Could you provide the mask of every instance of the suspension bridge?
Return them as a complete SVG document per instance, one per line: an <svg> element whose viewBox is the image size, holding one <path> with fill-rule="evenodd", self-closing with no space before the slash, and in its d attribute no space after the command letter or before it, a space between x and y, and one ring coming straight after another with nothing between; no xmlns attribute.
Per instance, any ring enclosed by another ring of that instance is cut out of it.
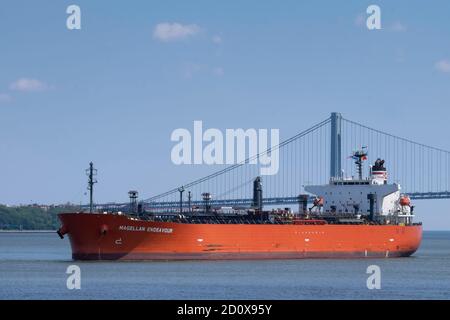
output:
<svg viewBox="0 0 450 320"><path fill-rule="evenodd" d="M299 194L305 194L304 186L308 185L327 184L332 178L352 177L357 175L353 161L348 156L365 145L369 148L368 163L372 165L377 158L385 159L389 176L389 181L399 183L403 193L407 194L413 199L450 199L450 151L423 144L369 127L345 118L339 113L332 113L330 117L267 150L234 165L216 165L218 170L196 180L176 186L172 189L138 202L145 211L160 210L187 210L195 206L202 206L207 195L210 206L235 207L248 207L253 205L253 181L259 174L261 164L252 160L277 150L279 154L279 172L274 175L261 176L263 187L263 205L285 205L299 203ZM130 203L96 204L96 210L125 210L134 204Z"/></svg>

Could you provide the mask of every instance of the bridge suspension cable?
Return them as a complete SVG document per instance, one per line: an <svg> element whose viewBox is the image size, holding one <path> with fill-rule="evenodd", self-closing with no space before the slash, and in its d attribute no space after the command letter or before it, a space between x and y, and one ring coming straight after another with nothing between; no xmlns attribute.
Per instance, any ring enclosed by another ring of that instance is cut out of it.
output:
<svg viewBox="0 0 450 320"><path fill-rule="evenodd" d="M251 156L233 165L223 165L223 168L203 177L185 184L182 189L175 188L142 201L146 208L179 208L180 195L186 205L187 201L192 205L199 205L203 203L202 193L208 192L212 197L210 204L219 205L250 205L252 201L252 192L251 183L260 173L261 163L257 160L276 151L279 153L279 167L277 174L261 176L263 187L263 203L267 205L292 204L298 201L298 195L304 192L304 185L329 183L331 173L346 177L357 176L353 160L348 157L356 150L364 146L368 148L368 163L372 165L377 158L385 159L390 181L401 183L402 192L407 193L414 199L450 198L450 151L420 143L372 128L363 124L344 118L338 113L333 113L330 117L305 130L273 147ZM115 204L119 207L124 207L128 204ZM366 176L369 169L366 164L365 171ZM330 174L330 163L332 169Z"/></svg>
<svg viewBox="0 0 450 320"><path fill-rule="evenodd" d="M402 187L402 191L406 193L423 194L446 192L450 191L450 151L420 143L372 128L362 124L343 118L342 119L342 134L343 138L342 152L343 156L350 155L353 149L363 146L367 146L369 151L369 160L371 164L377 158L382 158L386 160L391 181L400 183ZM352 164L349 160L341 162L344 164L343 171L351 175L355 174Z"/></svg>
<svg viewBox="0 0 450 320"><path fill-rule="evenodd" d="M284 174L287 179L288 174L285 170L288 168L287 161L295 161L293 150L288 150L290 146L301 139L306 139L307 143L312 143L311 136L312 133L319 134L325 138L325 134L323 133L330 121L330 117L307 129L271 148L269 148L236 164L228 166L218 171L189 183L183 184L183 188L186 190L197 188L202 184L204 189L209 188L209 190L214 189L215 185L203 186L213 179L217 179L214 184L223 187L218 194L229 194L226 192L242 182L242 178L249 177L254 179L258 174L260 166L258 163L255 165L251 163L255 160L276 150L287 150L284 154L280 154L280 168L282 172L278 172L277 177ZM144 202L149 203L178 194L178 188L174 188L168 191L144 200ZM207 190L195 190L194 194L198 195ZM323 152L325 146L323 145L317 152ZM239 178L237 174L230 174L239 171L237 170L241 169ZM282 188L287 186L280 184L277 186ZM288 166L294 169L298 165ZM219 177L224 181L218 181ZM300 150L296 150L298 155ZM293 181L290 182L292 188ZM226 173L230 175L225 177ZM288 153L288 157L284 156ZM268 180L274 180L273 178Z"/></svg>

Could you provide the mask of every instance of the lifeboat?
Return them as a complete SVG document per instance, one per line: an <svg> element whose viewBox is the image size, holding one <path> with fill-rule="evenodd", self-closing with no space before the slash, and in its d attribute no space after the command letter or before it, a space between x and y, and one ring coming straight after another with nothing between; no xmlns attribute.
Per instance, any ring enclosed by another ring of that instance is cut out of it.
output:
<svg viewBox="0 0 450 320"><path fill-rule="evenodd" d="M408 206L408 208L411 204L411 201L409 197L407 195L403 195L402 197L401 195L399 202L401 206Z"/></svg>

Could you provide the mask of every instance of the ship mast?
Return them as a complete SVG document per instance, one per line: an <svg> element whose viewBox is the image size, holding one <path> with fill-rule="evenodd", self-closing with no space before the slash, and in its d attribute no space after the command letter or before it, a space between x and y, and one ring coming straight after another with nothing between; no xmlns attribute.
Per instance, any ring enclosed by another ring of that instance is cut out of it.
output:
<svg viewBox="0 0 450 320"><path fill-rule="evenodd" d="M355 161L355 163L357 167L357 171L359 180L362 180L362 165L364 160L367 160L367 156L368 154L366 150L368 148L363 146L361 150L354 151L352 157Z"/></svg>
<svg viewBox="0 0 450 320"><path fill-rule="evenodd" d="M90 162L89 167L90 168L86 169L86 173L88 176L88 186L87 188L90 192L90 213L94 212L93 211L93 185L98 181L93 177L97 175L97 169L94 169L93 164L93 162Z"/></svg>

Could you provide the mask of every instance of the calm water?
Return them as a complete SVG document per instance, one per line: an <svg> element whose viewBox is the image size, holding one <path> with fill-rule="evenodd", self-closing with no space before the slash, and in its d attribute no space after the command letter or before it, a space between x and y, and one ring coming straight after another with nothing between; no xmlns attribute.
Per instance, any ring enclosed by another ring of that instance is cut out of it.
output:
<svg viewBox="0 0 450 320"><path fill-rule="evenodd" d="M60 240L55 233L10 234L0 233L0 299L204 299L450 299L450 232L425 232L421 248L413 257L396 259L324 260L242 261L170 262L75 262L81 269L81 290L68 290L66 286L66 268L72 264L68 240ZM367 277L366 268L372 264L380 266L382 274L380 290L368 290L366 286Z"/></svg>

